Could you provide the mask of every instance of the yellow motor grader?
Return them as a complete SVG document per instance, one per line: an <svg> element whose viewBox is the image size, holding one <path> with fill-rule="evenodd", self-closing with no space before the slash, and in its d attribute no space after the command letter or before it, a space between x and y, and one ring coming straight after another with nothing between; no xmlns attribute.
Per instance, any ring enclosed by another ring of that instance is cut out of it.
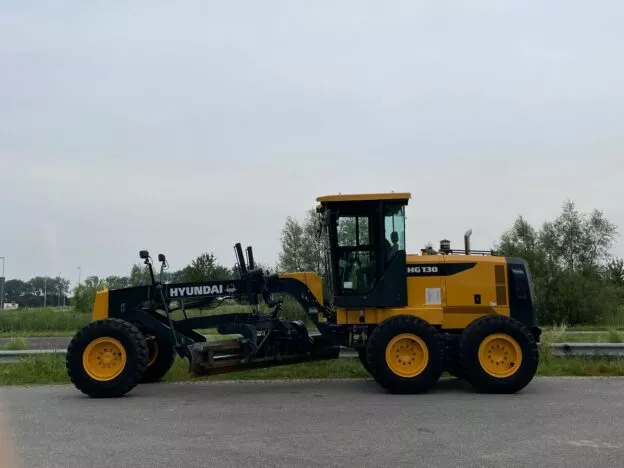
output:
<svg viewBox="0 0 624 468"><path fill-rule="evenodd" d="M442 241L439 250L425 249L417 254L407 254L405 243L405 210L410 198L409 192L325 196L318 198L319 234L326 237L327 267L323 278L313 271L269 275L255 265L252 248L235 245L239 277L233 280L170 284L162 282L162 272L167 266L166 256L159 254L160 278L156 277L153 262L147 250L139 253L151 275L151 285L98 292L93 309L93 321L77 332L67 349L66 366L71 380L80 391L93 397L120 397L139 384L157 381L172 367L176 354L188 360L192 374L210 374L336 358L345 347L356 350L363 366L382 387L393 393L420 393L428 391L445 371L467 380L480 392L513 393L525 387L534 377L538 363L538 343L541 331L537 324L534 297L529 267L525 261L470 249L470 232L466 233L463 250L452 250L449 241ZM188 311L209 308L226 299L240 300L249 305L248 313L193 315ZM301 305L316 330L311 332L304 321L283 319L280 314L284 296L290 296ZM238 338L209 341L196 330L211 329Z"/></svg>

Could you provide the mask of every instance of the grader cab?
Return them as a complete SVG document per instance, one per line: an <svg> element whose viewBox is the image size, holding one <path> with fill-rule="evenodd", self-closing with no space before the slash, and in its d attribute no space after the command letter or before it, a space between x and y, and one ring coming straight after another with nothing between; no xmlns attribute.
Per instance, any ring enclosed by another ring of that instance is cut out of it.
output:
<svg viewBox="0 0 624 468"><path fill-rule="evenodd" d="M529 268L524 260L495 256L490 252L470 250L468 236L463 251L452 250L448 241L442 241L439 251L425 250L418 254L407 254L405 242L405 210L411 196L407 192L328 196L317 198L320 234L326 238L327 254L325 281L315 272L295 272L271 276L255 267L252 248L248 246L246 260L240 243L235 245L239 274L237 279L196 283L164 284L161 275L167 264L165 256L160 254L161 274L158 280L148 251L140 252L152 277L151 285L98 292L93 309L93 322L81 329L71 341L67 354L67 371L76 388L93 397L120 397L138 384L159 380L169 369L177 355L188 360L192 374L211 374L340 357L340 348L356 349L362 364L380 385L392 393L419 393L428 391L445 371L469 381L478 391L508 393L517 392L530 383L537 369L540 329L536 322L535 306ZM290 296L300 304L315 332L309 330L305 321L286 320L279 316L284 295ZM225 300L246 303L247 313L197 314L198 310L214 309ZM235 335L235 339L209 340L196 330L212 328L222 335Z"/></svg>

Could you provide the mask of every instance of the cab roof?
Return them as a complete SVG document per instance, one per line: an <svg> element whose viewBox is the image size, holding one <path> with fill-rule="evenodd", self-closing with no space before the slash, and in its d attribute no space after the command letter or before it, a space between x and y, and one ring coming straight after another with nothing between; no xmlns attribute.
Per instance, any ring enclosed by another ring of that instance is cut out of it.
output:
<svg viewBox="0 0 624 468"><path fill-rule="evenodd" d="M322 204L327 203L359 201L393 200L408 200L411 198L411 194L406 192L400 193L391 192L389 193L381 193L359 194L343 194L323 196L317 198L316 201Z"/></svg>

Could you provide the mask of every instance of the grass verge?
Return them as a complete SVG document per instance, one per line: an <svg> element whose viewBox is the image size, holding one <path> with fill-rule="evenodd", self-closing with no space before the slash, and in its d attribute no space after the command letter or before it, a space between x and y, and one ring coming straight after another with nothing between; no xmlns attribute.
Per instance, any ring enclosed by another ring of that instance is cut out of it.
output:
<svg viewBox="0 0 624 468"><path fill-rule="evenodd" d="M77 330L36 331L27 331L13 332L15 331L0 331L0 338L13 338L17 336L28 337L73 337Z"/></svg>
<svg viewBox="0 0 624 468"><path fill-rule="evenodd" d="M565 327L568 332L598 331L603 332L608 332L611 328L621 332L624 332L624 327L620 326L602 325L574 325L570 326ZM541 328L545 331L553 330L551 329L556 328L560 326L544 326Z"/></svg>
<svg viewBox="0 0 624 468"><path fill-rule="evenodd" d="M189 377L187 362L177 358L173 367L165 377L164 381L198 381L243 380L295 379L352 378L365 378L369 377L356 357L284 366L203 377ZM12 364L0 364L0 386L21 385L63 384L69 383L65 368L63 355L44 355L29 357ZM542 376L624 376L624 359L554 357L546 354L540 361L537 375Z"/></svg>
<svg viewBox="0 0 624 468"><path fill-rule="evenodd" d="M71 336L80 328L87 324L91 319L91 315L78 313L71 309L37 308L32 309L20 309L0 312L0 332L6 336L28 336L38 336L31 333L41 334L40 336L56 336L52 334L62 331L63 335Z"/></svg>

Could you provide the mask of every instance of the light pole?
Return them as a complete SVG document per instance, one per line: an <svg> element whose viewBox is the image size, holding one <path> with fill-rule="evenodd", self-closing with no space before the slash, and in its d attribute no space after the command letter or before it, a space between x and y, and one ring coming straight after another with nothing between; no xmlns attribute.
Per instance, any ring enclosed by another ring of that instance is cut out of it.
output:
<svg viewBox="0 0 624 468"><path fill-rule="evenodd" d="M78 285L80 285L81 279L81 267L79 266L77 267L78 273Z"/></svg>
<svg viewBox="0 0 624 468"><path fill-rule="evenodd" d="M44 308L46 307L47 303L47 277L48 276L44 277Z"/></svg>

